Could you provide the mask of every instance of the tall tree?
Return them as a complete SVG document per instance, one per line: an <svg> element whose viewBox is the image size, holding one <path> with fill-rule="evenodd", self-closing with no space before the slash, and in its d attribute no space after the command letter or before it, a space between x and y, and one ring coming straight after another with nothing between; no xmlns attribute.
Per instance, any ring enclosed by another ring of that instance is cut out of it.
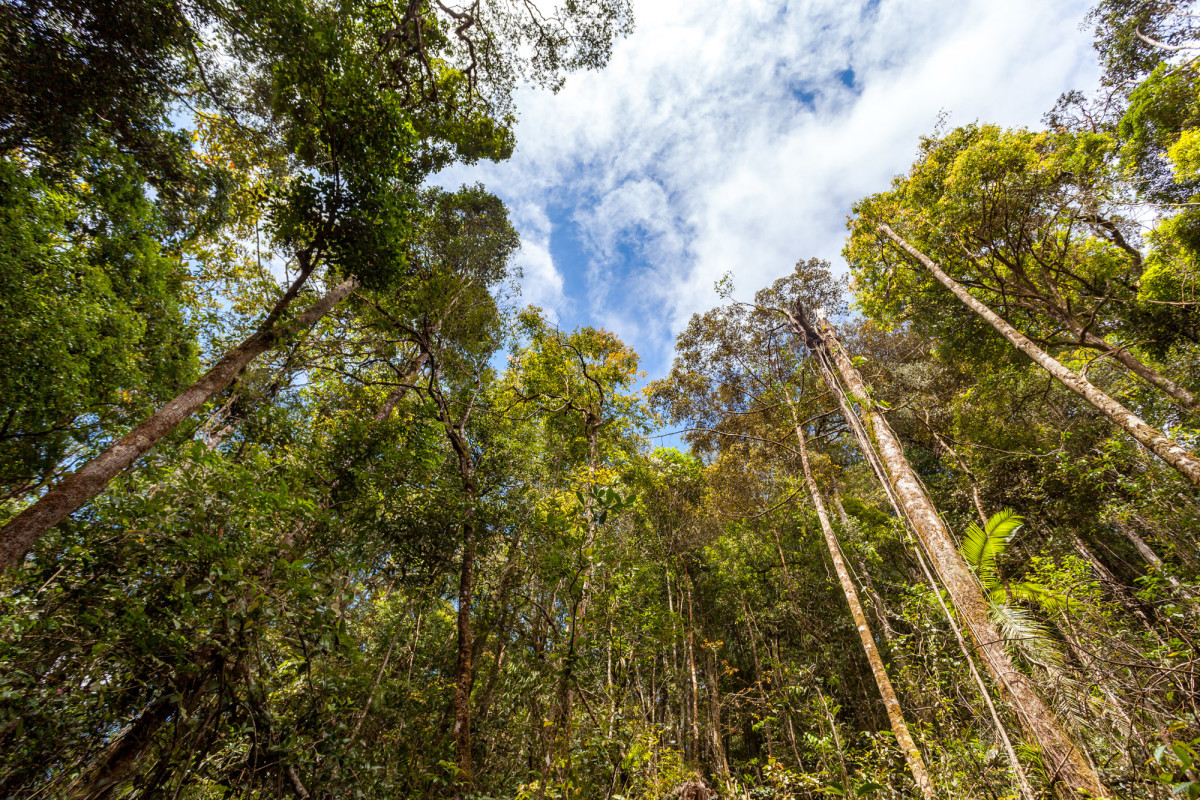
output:
<svg viewBox="0 0 1200 800"><path fill-rule="evenodd" d="M1029 678L1015 668L988 614L986 600L955 544L952 535L931 501L904 454L904 450L887 421L872 402L871 396L860 375L827 323L819 332L809 321L803 307L798 305L795 309L800 334L816 357L830 359L835 365L853 400L859 405L887 469L904 514L915 530L981 654L992 678L1005 692L1013 704L1023 728L1040 747L1049 772L1065 799L1083 796L1105 797L1107 792L1083 754L1051 710L1036 693Z"/></svg>
<svg viewBox="0 0 1200 800"><path fill-rule="evenodd" d="M794 409L789 400L789 408L792 412L804 479L819 521L834 568L844 593L886 709L891 726L921 795L928 800L936 798L936 792L921 754L908 730L908 726L866 619L858 593L847 567L810 465L806 439Z"/></svg>
<svg viewBox="0 0 1200 800"><path fill-rule="evenodd" d="M334 302L356 281L369 288L391 287L412 278L399 254L411 223L417 187L426 175L454 161L506 157L511 151L511 95L516 77L524 74L556 86L567 69L598 66L608 57L612 37L629 29L628 7L620 0L582 3L548 20L535 8L501 3L456 11L440 4L427 6L413 0L402 17L374 6L348 3L336 11L296 6L243 9L223 21L231 27L226 42L238 70L247 80L213 86L204 81L205 54L194 54L196 70L218 109L242 101L253 111L233 117L256 134L276 137L290 157L291 173L271 193L270 237L296 261L297 275L247 341L226 354L207 374L129 434L54 487L0 531L3 553L0 568L12 566L39 537L95 495L197 409L227 387L246 365L280 338L276 326L313 275L326 274Z"/></svg>
<svg viewBox="0 0 1200 800"><path fill-rule="evenodd" d="M1084 377L1068 369L1046 353L947 275L936 263L910 245L885 224L880 223L879 229L904 250L917 259L947 288L961 301L998 331L1019 350L1029 356L1060 383L1086 400L1134 438L1164 460L1195 486L1200 487L1200 459L1153 427L1096 387Z"/></svg>

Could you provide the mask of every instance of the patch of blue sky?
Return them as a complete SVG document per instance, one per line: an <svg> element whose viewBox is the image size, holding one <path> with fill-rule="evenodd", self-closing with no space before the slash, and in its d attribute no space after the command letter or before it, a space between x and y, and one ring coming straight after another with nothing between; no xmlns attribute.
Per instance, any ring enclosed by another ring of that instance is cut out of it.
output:
<svg viewBox="0 0 1200 800"><path fill-rule="evenodd" d="M580 325L606 326L638 350L652 378L669 370L672 343L691 315L721 302L712 287L725 272L733 272L739 300L784 274L798 258L828 257L838 269L846 215L853 200L886 187L891 176L907 170L921 134L930 132L942 108L953 111L952 124L984 119L1006 125L1034 125L1062 90L1094 87L1097 71L1088 33L1079 29L1090 0L1047 4L1038 0L889 0L776 2L756 0L734 10L719 0L634 0L639 25L632 37L617 44L611 64L601 72L572 76L561 93L522 92L517 152L508 163L456 169L438 180L453 185L481 180L509 203L525 243L526 301L539 303L567 331Z"/></svg>

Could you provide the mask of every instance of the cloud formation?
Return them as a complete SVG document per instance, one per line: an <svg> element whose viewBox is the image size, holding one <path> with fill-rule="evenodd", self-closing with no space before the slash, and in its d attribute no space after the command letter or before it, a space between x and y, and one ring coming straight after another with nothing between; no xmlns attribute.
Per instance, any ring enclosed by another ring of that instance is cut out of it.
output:
<svg viewBox="0 0 1200 800"><path fill-rule="evenodd" d="M853 200L880 189L911 164L920 134L931 131L941 110L949 111L951 123L985 120L1008 125L1035 125L1062 90L1093 87L1097 73L1089 32L1079 29L1088 5L1081 2L954 0L777 1L657 0L636 4L638 31L616 46L611 64L601 72L572 76L559 95L531 89L519 93L518 150L509 162L457 168L439 177L446 185L481 181L507 201L523 237L523 301L544 306L567 328L586 323L607 327L638 349L653 377L666 372L673 339L691 315L718 302L712 284L729 270L741 297L789 271L795 260L818 256L838 263L846 215Z"/></svg>

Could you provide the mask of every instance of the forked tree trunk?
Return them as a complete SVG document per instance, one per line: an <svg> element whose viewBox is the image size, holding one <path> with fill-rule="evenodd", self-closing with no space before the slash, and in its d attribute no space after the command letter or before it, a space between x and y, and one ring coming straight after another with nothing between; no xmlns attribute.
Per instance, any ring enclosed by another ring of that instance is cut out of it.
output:
<svg viewBox="0 0 1200 800"><path fill-rule="evenodd" d="M234 349L228 352L198 380L120 439L59 483L0 529L0 570L14 567L41 536L103 490L118 475L133 464L193 413L227 387L257 357L290 336L312 326L352 292L358 283L352 278L340 284L292 321L285 324L264 326Z"/></svg>
<svg viewBox="0 0 1200 800"><path fill-rule="evenodd" d="M1170 397L1181 407L1192 414L1200 411L1200 407L1195 396L1185 388L1177 384L1138 358L1126 347L1114 345L1107 340L1093 333L1073 316L1054 313L1052 317L1063 324L1078 340L1082 346L1102 352L1151 385L1157 388Z"/></svg>
<svg viewBox="0 0 1200 800"><path fill-rule="evenodd" d="M1108 793L1083 754L1051 710L1037 694L1030 679L1015 668L1001 637L989 617L982 590L959 553L952 536L910 465L894 432L875 407L861 376L827 324L819 334L802 314L800 321L809 347L819 354L829 353L851 394L860 405L887 470L892 489L933 563L934 568L975 643L993 680L1005 690L1027 735L1040 746L1047 773L1063 798L1108 797Z"/></svg>
<svg viewBox="0 0 1200 800"><path fill-rule="evenodd" d="M805 438L800 424L796 421L795 428L805 481L815 508L838 579L847 601L879 691L884 703L892 730L905 757L916 784L925 800L935 800L936 793L920 752L912 738L895 692L876 646L856 589L846 566L825 506L811 470ZM795 422L796 415L789 399L789 405Z"/></svg>
<svg viewBox="0 0 1200 800"><path fill-rule="evenodd" d="M920 262L961 301L984 319L1016 347L1030 357L1063 385L1080 396L1120 427L1178 471L1195 486L1200 487L1200 459L1155 428L1151 426L1082 376L1066 367L1037 346L970 293L929 258L911 245L885 224L880 224L878 229Z"/></svg>

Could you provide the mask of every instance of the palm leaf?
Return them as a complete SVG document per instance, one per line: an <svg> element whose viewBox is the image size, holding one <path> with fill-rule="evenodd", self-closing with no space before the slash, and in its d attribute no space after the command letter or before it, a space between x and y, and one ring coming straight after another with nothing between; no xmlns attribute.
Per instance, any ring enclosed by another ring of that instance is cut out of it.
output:
<svg viewBox="0 0 1200 800"><path fill-rule="evenodd" d="M1027 663L1049 668L1057 668L1063 663L1063 654L1051 637L1048 628L1023 607L1003 602L1006 590L998 589L990 594L989 615L1005 643L1012 652Z"/></svg>
<svg viewBox="0 0 1200 800"><path fill-rule="evenodd" d="M996 560L1006 549L1012 537L1024 522L1015 512L1006 509L996 513L988 520L984 529L973 523L968 528L960 552L987 591L995 588L998 583Z"/></svg>
<svg viewBox="0 0 1200 800"><path fill-rule="evenodd" d="M1065 595L1055 592L1040 584L1028 581L1023 581L1009 584L1007 588L1009 595L1015 599L1037 604L1050 613L1072 610L1079 607L1079 603Z"/></svg>

